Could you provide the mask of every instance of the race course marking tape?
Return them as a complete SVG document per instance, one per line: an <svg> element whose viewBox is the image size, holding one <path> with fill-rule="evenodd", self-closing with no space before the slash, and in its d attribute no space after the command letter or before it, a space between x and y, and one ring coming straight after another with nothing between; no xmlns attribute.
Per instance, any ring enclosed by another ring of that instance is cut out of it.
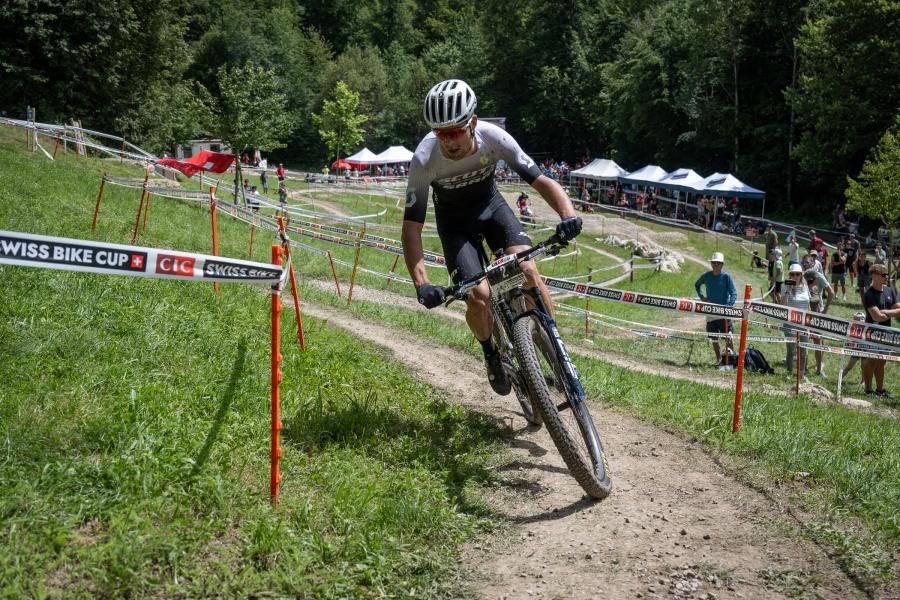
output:
<svg viewBox="0 0 900 600"><path fill-rule="evenodd" d="M280 283L284 271L275 265L222 257L171 250L107 243L85 240L0 231L0 264L108 274L137 276L151 278L231 282L238 281L252 283Z"/></svg>

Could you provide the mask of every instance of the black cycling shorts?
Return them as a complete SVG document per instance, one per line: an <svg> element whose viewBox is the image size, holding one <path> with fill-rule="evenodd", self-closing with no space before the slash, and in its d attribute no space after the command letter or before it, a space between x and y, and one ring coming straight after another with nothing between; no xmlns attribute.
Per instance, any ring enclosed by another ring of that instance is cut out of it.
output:
<svg viewBox="0 0 900 600"><path fill-rule="evenodd" d="M476 245L483 236L492 252L514 246L532 246L531 239L502 196L498 193L487 201L465 213L435 211L438 234L441 240L447 268L452 280L456 283L479 273L483 268Z"/></svg>

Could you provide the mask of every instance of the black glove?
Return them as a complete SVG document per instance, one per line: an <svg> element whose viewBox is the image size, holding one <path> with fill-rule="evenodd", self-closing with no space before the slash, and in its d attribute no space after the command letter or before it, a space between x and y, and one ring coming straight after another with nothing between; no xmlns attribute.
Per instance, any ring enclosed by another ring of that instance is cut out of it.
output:
<svg viewBox="0 0 900 600"><path fill-rule="evenodd" d="M579 235L582 229L582 219L576 216L564 219L556 226L556 233L562 241L567 241L573 239Z"/></svg>
<svg viewBox="0 0 900 600"><path fill-rule="evenodd" d="M417 288L417 294L419 303L430 309L438 306L444 302L445 298L444 291L442 287L429 284L424 284Z"/></svg>

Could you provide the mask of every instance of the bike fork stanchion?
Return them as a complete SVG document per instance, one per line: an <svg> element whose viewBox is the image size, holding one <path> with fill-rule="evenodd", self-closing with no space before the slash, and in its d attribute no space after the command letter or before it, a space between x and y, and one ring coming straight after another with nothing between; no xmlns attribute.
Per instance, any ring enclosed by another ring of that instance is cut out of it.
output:
<svg viewBox="0 0 900 600"><path fill-rule="evenodd" d="M749 306L752 290L752 286L748 283L745 288L743 312L742 317L738 359L734 406L733 413L732 432L736 434L740 425L740 418L743 384L743 378L745 363L745 356L747 336L749 327ZM726 356L727 354L727 344L726 346Z"/></svg>
<svg viewBox="0 0 900 600"><path fill-rule="evenodd" d="M270 461L270 500L273 506L277 505L279 497L279 485L281 480L280 469L280 460L282 453L280 442L280 432L282 428L280 417L280 385L282 378L281 364L283 358L280 351L280 316L282 311L280 281L273 289L271 297L271 434ZM277 244L272 245L272 261L274 265L282 266L282 248Z"/></svg>

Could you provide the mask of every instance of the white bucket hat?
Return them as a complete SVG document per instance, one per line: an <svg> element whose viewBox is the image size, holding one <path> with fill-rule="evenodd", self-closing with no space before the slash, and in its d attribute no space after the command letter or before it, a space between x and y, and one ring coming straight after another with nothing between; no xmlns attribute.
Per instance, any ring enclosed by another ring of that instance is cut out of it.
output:
<svg viewBox="0 0 900 600"><path fill-rule="evenodd" d="M723 253L719 252L715 252L710 259L710 263L717 262L724 264L725 261Z"/></svg>
<svg viewBox="0 0 900 600"><path fill-rule="evenodd" d="M804 271L802 266L798 263L794 263L790 265L789 270L788 272L792 274L793 273L801 273L801 275Z"/></svg>

